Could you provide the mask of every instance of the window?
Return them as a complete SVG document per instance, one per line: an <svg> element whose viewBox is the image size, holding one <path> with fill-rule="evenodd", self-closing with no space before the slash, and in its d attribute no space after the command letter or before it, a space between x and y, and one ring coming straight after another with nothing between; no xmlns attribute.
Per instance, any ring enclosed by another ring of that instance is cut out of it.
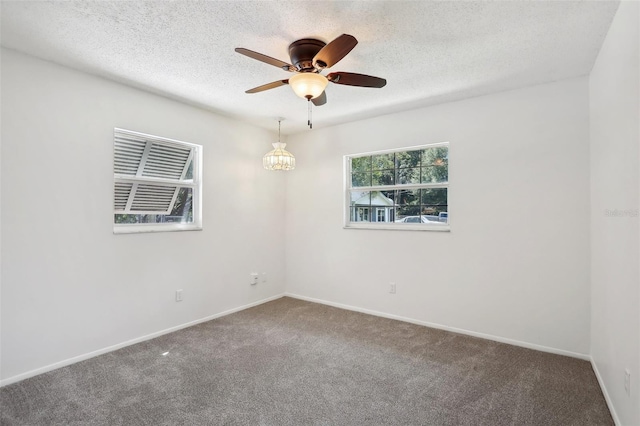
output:
<svg viewBox="0 0 640 426"><path fill-rule="evenodd" d="M449 230L448 191L448 143L434 144L388 151L367 153L345 156L345 228L392 229Z"/></svg>
<svg viewBox="0 0 640 426"><path fill-rule="evenodd" d="M202 146L187 143L120 129L114 129L114 233L147 232L186 230L197 230L202 228L201 217L201 172Z"/></svg>

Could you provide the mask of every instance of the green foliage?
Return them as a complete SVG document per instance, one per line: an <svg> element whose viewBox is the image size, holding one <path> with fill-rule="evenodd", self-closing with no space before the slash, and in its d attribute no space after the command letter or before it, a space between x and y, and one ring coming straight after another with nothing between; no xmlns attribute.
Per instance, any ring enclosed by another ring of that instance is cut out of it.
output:
<svg viewBox="0 0 640 426"><path fill-rule="evenodd" d="M393 185L395 180L394 171L393 169L389 170L376 170L372 172L372 186L381 185Z"/></svg>
<svg viewBox="0 0 640 426"><path fill-rule="evenodd" d="M432 165L448 165L448 147L437 147L433 148L428 148L421 151L421 165L425 166Z"/></svg>
<svg viewBox="0 0 640 426"><path fill-rule="evenodd" d="M421 151L421 163L422 167L421 172L421 183L427 183L448 182L448 147L437 147L435 148L431 148Z"/></svg>
<svg viewBox="0 0 640 426"><path fill-rule="evenodd" d="M387 154L377 155L372 157L372 170L382 170L389 169L394 170L394 153L389 153L391 154Z"/></svg>
<svg viewBox="0 0 640 426"><path fill-rule="evenodd" d="M422 214L433 215L438 215L439 213L448 211L448 192L447 188L430 188L430 189L421 189L421 210Z"/></svg>
<svg viewBox="0 0 640 426"><path fill-rule="evenodd" d="M352 173L367 172L371 172L371 156L365 157L351 158L351 167Z"/></svg>
<svg viewBox="0 0 640 426"><path fill-rule="evenodd" d="M137 223L138 217L141 215L125 214L114 214L115 218L114 219L116 224L124 224Z"/></svg>
<svg viewBox="0 0 640 426"><path fill-rule="evenodd" d="M416 167L420 165L421 156L423 151L406 151L404 152L400 152L396 153L396 168L412 168Z"/></svg>
<svg viewBox="0 0 640 426"><path fill-rule="evenodd" d="M402 184L439 183L448 181L448 147L436 147L418 150L361 157L351 159L352 179L352 186L369 186Z"/></svg>
<svg viewBox="0 0 640 426"><path fill-rule="evenodd" d="M426 205L436 206L440 205L447 204L447 188L431 188L427 189L421 189L421 204Z"/></svg>
<svg viewBox="0 0 640 426"><path fill-rule="evenodd" d="M405 168L397 169L397 184L415 184L420 183L420 167L414 168Z"/></svg>
<svg viewBox="0 0 640 426"><path fill-rule="evenodd" d="M354 187L369 186L371 185L371 172L361 172L357 173L353 173L352 176L352 186Z"/></svg>
<svg viewBox="0 0 640 426"><path fill-rule="evenodd" d="M430 166L426 167L421 167L421 183L439 183L448 181L448 166Z"/></svg>
<svg viewBox="0 0 640 426"><path fill-rule="evenodd" d="M411 189L409 190L399 190L395 192L397 192L396 201L397 199L397 204L402 205L420 205L420 189Z"/></svg>

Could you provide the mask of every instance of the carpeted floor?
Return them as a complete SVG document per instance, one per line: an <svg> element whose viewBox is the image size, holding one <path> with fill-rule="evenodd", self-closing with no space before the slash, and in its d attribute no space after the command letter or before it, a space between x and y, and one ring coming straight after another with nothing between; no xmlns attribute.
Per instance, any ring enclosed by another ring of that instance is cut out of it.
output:
<svg viewBox="0 0 640 426"><path fill-rule="evenodd" d="M593 372L588 362L297 300L284 298L6 386L0 390L1 425L581 425L609 425L613 422Z"/></svg>

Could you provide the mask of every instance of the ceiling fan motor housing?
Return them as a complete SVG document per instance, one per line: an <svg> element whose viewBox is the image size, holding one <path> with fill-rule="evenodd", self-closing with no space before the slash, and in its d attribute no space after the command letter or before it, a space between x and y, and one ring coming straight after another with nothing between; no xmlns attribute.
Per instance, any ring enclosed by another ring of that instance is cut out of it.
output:
<svg viewBox="0 0 640 426"><path fill-rule="evenodd" d="M317 72L316 68L313 65L313 59L316 55L326 44L325 42L315 39L301 39L292 43L289 47L289 53L292 64L301 72ZM318 60L318 64L321 68L324 65Z"/></svg>

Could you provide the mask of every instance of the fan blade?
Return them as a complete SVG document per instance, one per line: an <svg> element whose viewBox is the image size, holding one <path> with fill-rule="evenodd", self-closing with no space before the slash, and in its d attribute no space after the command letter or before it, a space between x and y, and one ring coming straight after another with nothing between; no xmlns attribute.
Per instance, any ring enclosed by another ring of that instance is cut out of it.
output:
<svg viewBox="0 0 640 426"><path fill-rule="evenodd" d="M251 94L252 93L256 93L267 90L282 86L288 84L288 80L279 80L273 82L256 87L246 91L245 93Z"/></svg>
<svg viewBox="0 0 640 426"><path fill-rule="evenodd" d="M386 86L386 80L382 78L362 74L343 72L335 72L327 75L327 79L332 82L338 84L354 86L380 88Z"/></svg>
<svg viewBox="0 0 640 426"><path fill-rule="evenodd" d="M321 69L333 66L343 58L356 46L358 42L355 37L347 34L343 34L332 41L321 49L314 57L313 62L314 67Z"/></svg>
<svg viewBox="0 0 640 426"><path fill-rule="evenodd" d="M311 99L311 102L316 106L320 106L326 104L327 100L326 91L322 91L324 92L319 96L317 98Z"/></svg>
<svg viewBox="0 0 640 426"><path fill-rule="evenodd" d="M252 51L244 48L236 48L235 50L236 52L257 60L277 67L282 69L286 71L295 71L295 68L290 64L257 52Z"/></svg>

